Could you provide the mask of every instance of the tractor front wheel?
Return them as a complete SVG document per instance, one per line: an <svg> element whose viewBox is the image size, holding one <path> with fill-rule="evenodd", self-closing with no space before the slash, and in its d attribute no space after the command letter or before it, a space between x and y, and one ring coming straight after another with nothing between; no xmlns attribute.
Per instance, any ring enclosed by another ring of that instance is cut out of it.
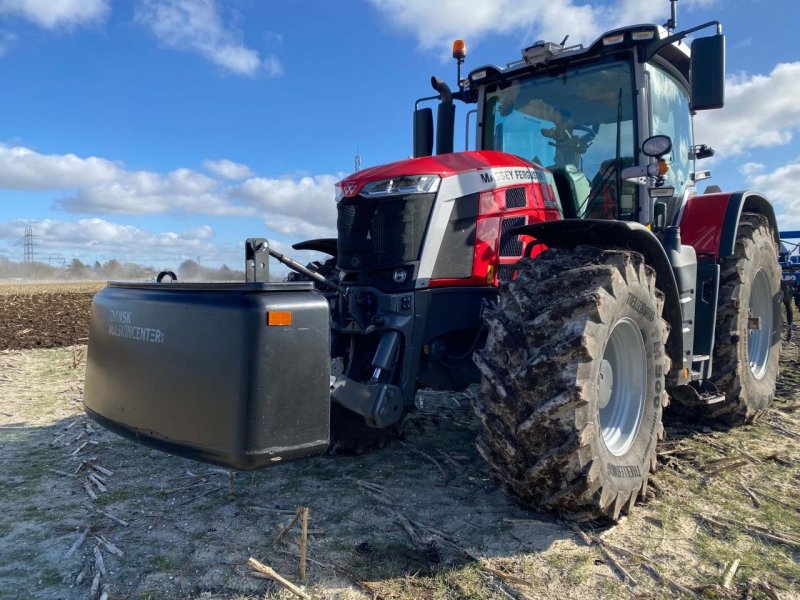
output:
<svg viewBox="0 0 800 600"><path fill-rule="evenodd" d="M776 259L778 251L768 220L759 214L743 213L740 219L733 256L723 259L721 268L712 380L726 398L723 402L711 405L706 409L708 417L724 421L731 425L739 425L752 422L765 412L773 400L779 365L780 340L780 268Z"/></svg>
<svg viewBox="0 0 800 600"><path fill-rule="evenodd" d="M551 248L534 259L520 262L516 280L502 287L498 305L484 316L490 332L485 348L474 356L483 378L473 405L483 424L477 439L478 449L505 490L522 504L532 508L558 511L568 518L579 520L602 518L617 519L621 512L628 512L646 489L649 474L656 466L656 444L663 435L662 412L667 400L663 380L669 364L664 348L668 328L661 318L664 297L655 287L655 273L637 252L580 246L572 250Z"/></svg>

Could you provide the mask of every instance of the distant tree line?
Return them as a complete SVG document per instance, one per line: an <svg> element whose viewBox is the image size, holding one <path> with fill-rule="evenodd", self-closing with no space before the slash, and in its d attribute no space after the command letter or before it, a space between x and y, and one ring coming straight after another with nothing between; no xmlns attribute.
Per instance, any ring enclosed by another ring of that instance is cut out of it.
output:
<svg viewBox="0 0 800 600"><path fill-rule="evenodd" d="M79 258L75 258L63 266L54 266L39 262L17 262L9 260L0 261L0 280L131 280L142 281L153 280L161 270L170 270L176 273L179 280L236 281L243 281L246 277L243 271L230 269L226 264L216 268L204 266L192 260L185 260L177 268L171 267L158 268L127 262L122 262L112 259L104 263L97 261L92 264L83 263Z"/></svg>
<svg viewBox="0 0 800 600"><path fill-rule="evenodd" d="M214 268L203 266L192 260L185 260L178 267L177 273L179 280L196 281L245 281L245 275L244 271L231 269L225 264L218 268Z"/></svg>

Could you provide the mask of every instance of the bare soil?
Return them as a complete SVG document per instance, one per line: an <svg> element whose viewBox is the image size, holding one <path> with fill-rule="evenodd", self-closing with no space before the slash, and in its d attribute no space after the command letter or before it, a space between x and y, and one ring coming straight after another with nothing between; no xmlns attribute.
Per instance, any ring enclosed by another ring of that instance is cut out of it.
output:
<svg viewBox="0 0 800 600"><path fill-rule="evenodd" d="M101 283L63 283L23 284L0 284L0 349L52 348L85 343L88 336L91 300L95 292L105 285Z"/></svg>
<svg viewBox="0 0 800 600"><path fill-rule="evenodd" d="M601 543L589 546L573 526L552 515L533 514L513 504L497 490L473 445L478 426L465 395L422 393L424 408L408 418L403 437L384 449L359 456L318 457L253 472L236 474L148 449L107 432L84 416L81 406L85 347L0 350L0 598L88 598L97 576L97 598L105 588L109 598L200 598L209 599L292 598L271 581L254 577L246 562L252 556L298 584L299 531L296 527L277 539L301 505L310 508L307 592L316 598L364 599L527 598L667 598L686 592L707 598L800 598L800 349L800 327L793 343L784 343L776 404L758 424L728 431L679 419L675 408L667 410L667 440L659 449L661 467L645 500L617 524L583 524L582 529ZM725 574L736 559L740 563L728 589L722 586ZM636 582L625 583L615 562ZM101 573L95 554L101 555L105 573Z"/></svg>

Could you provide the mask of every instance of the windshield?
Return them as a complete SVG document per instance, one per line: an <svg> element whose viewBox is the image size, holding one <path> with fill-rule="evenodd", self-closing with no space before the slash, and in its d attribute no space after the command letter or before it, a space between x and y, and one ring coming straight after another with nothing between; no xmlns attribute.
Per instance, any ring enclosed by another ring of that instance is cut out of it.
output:
<svg viewBox="0 0 800 600"><path fill-rule="evenodd" d="M636 219L636 185L618 181L621 170L634 164L635 142L632 69L629 62L615 61L570 68L552 74L542 73L529 78L503 82L487 88L484 109L483 148L515 154L551 169L555 178L565 215L580 218L611 218ZM616 191L621 187L621 197Z"/></svg>

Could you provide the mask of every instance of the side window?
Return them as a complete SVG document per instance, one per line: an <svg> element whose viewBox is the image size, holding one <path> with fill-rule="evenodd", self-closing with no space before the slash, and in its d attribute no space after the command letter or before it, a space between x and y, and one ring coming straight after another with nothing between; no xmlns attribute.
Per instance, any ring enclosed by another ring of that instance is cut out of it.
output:
<svg viewBox="0 0 800 600"><path fill-rule="evenodd" d="M670 168L666 176L666 185L675 187L676 197L682 198L690 176L693 171L692 140L692 126L689 108L689 99L687 93L674 77L658 66L651 63L648 67L650 83L652 114L652 135L663 134L671 137L673 145L672 155L665 157L670 164Z"/></svg>

